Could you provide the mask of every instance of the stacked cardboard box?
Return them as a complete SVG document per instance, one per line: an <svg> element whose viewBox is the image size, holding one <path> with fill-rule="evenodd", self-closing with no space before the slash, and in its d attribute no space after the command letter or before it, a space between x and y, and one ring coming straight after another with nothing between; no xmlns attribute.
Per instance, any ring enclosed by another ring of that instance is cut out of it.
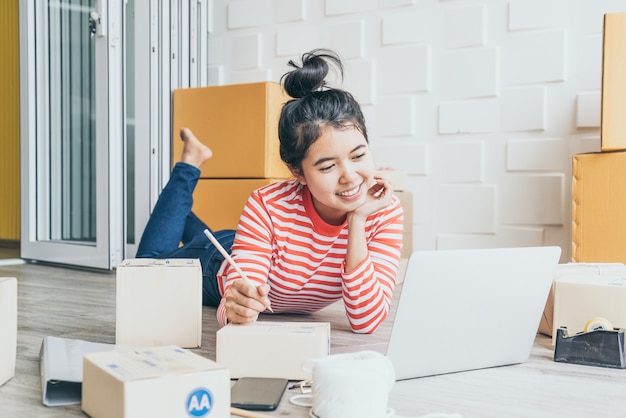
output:
<svg viewBox="0 0 626 418"><path fill-rule="evenodd" d="M213 150L213 157L201 168L201 178L194 193L194 212L213 229L235 229L242 210L251 192L260 187L291 176L280 158L277 128L282 105L288 100L279 83L263 82L257 83L180 89L173 92L173 155L176 160L180 156L183 145L178 133L182 127L189 127L199 139Z"/></svg>
<svg viewBox="0 0 626 418"><path fill-rule="evenodd" d="M604 14L601 101L601 152L574 155L572 163L572 248L571 263L560 267L547 302L539 332L555 337L556 329L564 325L573 332L582 332L581 323L595 317L609 314L607 319L618 326L622 326L624 314L607 311L607 306L624 306L623 277L618 280L608 280L605 266L622 266L626 261L626 164L626 119L623 115L626 109L626 12Z"/></svg>
<svg viewBox="0 0 626 418"><path fill-rule="evenodd" d="M601 110L601 152L595 153L578 154L573 156L572 177L572 262L626 262L626 173L626 99L626 12L604 14Z"/></svg>

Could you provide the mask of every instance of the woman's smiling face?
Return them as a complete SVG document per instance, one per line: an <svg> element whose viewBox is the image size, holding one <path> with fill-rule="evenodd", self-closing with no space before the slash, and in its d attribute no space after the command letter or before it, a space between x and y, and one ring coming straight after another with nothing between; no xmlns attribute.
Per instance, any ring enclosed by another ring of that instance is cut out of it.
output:
<svg viewBox="0 0 626 418"><path fill-rule="evenodd" d="M322 134L309 148L306 156L302 162L300 174L296 176L300 182L307 185L311 193L314 205L320 217L330 224L338 225L344 222L347 213L352 211L364 203L375 172L373 159L366 139L356 127L350 125L340 129L329 127L325 128Z"/></svg>

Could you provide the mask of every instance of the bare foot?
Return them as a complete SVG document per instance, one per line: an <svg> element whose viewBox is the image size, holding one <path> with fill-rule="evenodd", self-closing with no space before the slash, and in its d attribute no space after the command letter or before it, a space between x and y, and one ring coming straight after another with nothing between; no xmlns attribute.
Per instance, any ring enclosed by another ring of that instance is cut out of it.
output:
<svg viewBox="0 0 626 418"><path fill-rule="evenodd" d="M180 161L194 166L198 168L213 156L211 149L199 141L193 134L189 128L181 128L180 133L181 138L184 143Z"/></svg>

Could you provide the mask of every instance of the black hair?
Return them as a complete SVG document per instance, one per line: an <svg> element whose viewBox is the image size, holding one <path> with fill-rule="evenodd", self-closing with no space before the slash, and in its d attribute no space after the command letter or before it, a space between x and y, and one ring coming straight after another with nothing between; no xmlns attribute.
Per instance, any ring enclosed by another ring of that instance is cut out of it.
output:
<svg viewBox="0 0 626 418"><path fill-rule="evenodd" d="M281 76L281 82L285 91L292 99L285 103L282 109L278 126L281 159L294 171L301 172L301 164L307 153L309 148L322 134L325 128L330 127L338 129L355 128L368 140L364 118L359 104L349 92L336 88L327 87L326 78L332 65L339 71L339 77L343 78L343 65L339 57L335 52L325 49L316 49L302 55L302 64L298 65L291 60L287 63L294 69Z"/></svg>

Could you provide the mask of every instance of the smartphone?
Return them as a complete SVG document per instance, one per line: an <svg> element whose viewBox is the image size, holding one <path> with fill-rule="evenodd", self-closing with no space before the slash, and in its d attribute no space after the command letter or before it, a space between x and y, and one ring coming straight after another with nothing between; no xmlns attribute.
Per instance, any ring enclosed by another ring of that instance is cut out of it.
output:
<svg viewBox="0 0 626 418"><path fill-rule="evenodd" d="M231 406L242 409L272 411L277 408L288 383L288 379L276 378L267 378L243 377L238 379L231 388Z"/></svg>

